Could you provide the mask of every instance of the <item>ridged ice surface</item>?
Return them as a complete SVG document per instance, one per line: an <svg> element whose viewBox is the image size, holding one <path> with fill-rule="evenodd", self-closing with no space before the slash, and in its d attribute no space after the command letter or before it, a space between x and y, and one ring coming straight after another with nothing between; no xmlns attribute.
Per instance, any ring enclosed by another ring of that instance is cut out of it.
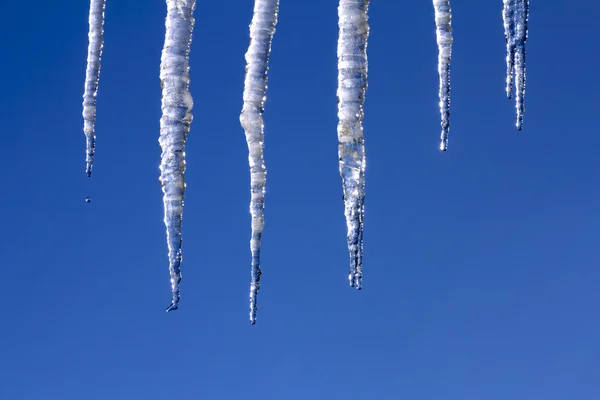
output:
<svg viewBox="0 0 600 400"><path fill-rule="evenodd" d="M445 152L448 147L448 136L450 125L450 67L452 52L452 46L453 40L451 22L451 9L449 0L433 0L435 15L436 31L438 50L439 93L439 103L441 118L441 138L440 149Z"/></svg>
<svg viewBox="0 0 600 400"><path fill-rule="evenodd" d="M529 0L504 0L503 15L507 51L506 60L507 67L506 88L507 97L512 99L513 89L514 85L517 118L516 119L516 126L518 130L522 130L524 113L525 109L524 104L526 80L526 42L528 34L529 4Z"/></svg>
<svg viewBox="0 0 600 400"><path fill-rule="evenodd" d="M184 177L185 167L185 144L192 120L191 110L194 104L189 90L189 54L194 22L193 14L196 4L196 0L167 0L167 9L165 41L161 56L160 75L162 91L162 116L160 122L160 135L159 142L162 149L160 168L160 181L163 193L164 217L167 233L169 267L172 290L172 302L167 311L176 310L179 304L181 275L180 266L182 259L182 237L181 232L185 185Z"/></svg>
<svg viewBox="0 0 600 400"><path fill-rule="evenodd" d="M266 169L264 161L264 125L262 116L266 97L268 66L272 40L274 35L279 5L279 0L255 0L254 12L250 26L250 44L245 57L247 65L244 86L243 99L244 103L240 118L240 122L245 131L249 152L249 159L251 182L251 195L250 210L252 221L252 229L250 245L251 254L250 323L255 325L257 313L257 297L260 286L260 253L261 239L264 223L264 206L266 175Z"/></svg>
<svg viewBox="0 0 600 400"><path fill-rule="evenodd" d="M89 40L85 83L83 101L84 132L86 140L86 176L91 177L95 151L95 144L96 140L95 131L96 109L96 100L99 80L101 59L103 44L103 28L104 20L105 0L90 0L89 23L89 31L88 36Z"/></svg>
<svg viewBox="0 0 600 400"><path fill-rule="evenodd" d="M369 33L368 16L369 0L340 0L338 9L339 25L339 32L337 53L338 59L338 116L339 120L337 129L338 141L339 169L343 186L345 213L347 228L347 240L350 256L350 266L349 281L351 286L360 290L362 286L363 232L365 188L365 149L362 123L364 114L363 106L367 87L367 42Z"/></svg>

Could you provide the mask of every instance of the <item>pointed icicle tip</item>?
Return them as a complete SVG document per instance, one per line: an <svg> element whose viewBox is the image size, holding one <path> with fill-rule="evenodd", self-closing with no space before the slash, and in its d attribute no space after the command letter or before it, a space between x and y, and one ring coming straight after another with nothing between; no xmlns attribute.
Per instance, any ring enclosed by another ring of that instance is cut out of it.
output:
<svg viewBox="0 0 600 400"><path fill-rule="evenodd" d="M178 305L176 305L172 303L166 308L166 311L167 313L173 311L178 310Z"/></svg>

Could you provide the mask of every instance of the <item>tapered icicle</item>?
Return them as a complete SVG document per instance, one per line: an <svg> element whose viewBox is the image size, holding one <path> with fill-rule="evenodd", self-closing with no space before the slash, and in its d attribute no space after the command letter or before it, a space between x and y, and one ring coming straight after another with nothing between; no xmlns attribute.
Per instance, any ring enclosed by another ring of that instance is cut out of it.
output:
<svg viewBox="0 0 600 400"><path fill-rule="evenodd" d="M264 125L262 116L266 97L268 66L272 40L274 35L279 5L279 0L255 0L254 12L250 28L250 43L245 58L247 62L243 96L244 105L240 116L240 122L245 132L249 153L249 160L251 179L251 196L250 211L252 219L252 231L250 244L252 260L251 265L250 313L250 323L255 325L257 313L257 297L260 286L260 251L261 239L264 223L264 202L266 178L266 168L264 162Z"/></svg>
<svg viewBox="0 0 600 400"><path fill-rule="evenodd" d="M512 99L513 85L514 80L516 111L517 115L516 122L516 126L518 130L522 130L524 113L525 110L524 103L526 80L526 49L525 47L528 34L529 0L503 0L503 16L507 51L506 60L507 66L506 89L507 97Z"/></svg>
<svg viewBox="0 0 600 400"><path fill-rule="evenodd" d="M450 124L450 65L452 53L452 46L453 40L451 22L451 9L449 0L433 0L435 15L436 31L438 50L439 93L439 103L441 118L441 138L440 149L445 152L448 147L448 136Z"/></svg>
<svg viewBox="0 0 600 400"><path fill-rule="evenodd" d="M196 0L167 0L167 9L165 41L161 56L160 75L162 91L162 117L160 121L160 134L159 141L162 151L160 169L160 181L163 193L164 211L164 221L166 226L169 264L172 292L172 302L166 311L177 310L179 301L181 276L180 267L182 259L182 237L181 232L185 185L184 177L185 167L185 144L192 120L191 110L193 105L192 97L189 91L189 54L194 22L193 14L196 4Z"/></svg>
<svg viewBox="0 0 600 400"><path fill-rule="evenodd" d="M359 290L362 286L363 232L365 188L365 173L366 161L362 121L364 116L364 102L367 85L367 42L369 33L368 16L369 0L340 0L338 9L339 31L337 55L338 59L338 87L337 91L338 103L338 143L339 169L343 187L345 211L347 226L347 240L350 256L350 266L349 281L351 286Z"/></svg>
<svg viewBox="0 0 600 400"><path fill-rule="evenodd" d="M95 151L95 144L96 140L95 131L96 109L96 100L99 80L101 59L103 44L103 28L104 20L105 0L91 0L89 14L89 31L88 35L89 41L85 84L84 88L83 103L84 132L86 140L86 176L91 177Z"/></svg>
<svg viewBox="0 0 600 400"><path fill-rule="evenodd" d="M516 0L503 0L504 5L502 11L506 43L506 94L508 99L512 99L515 55L515 21L514 17Z"/></svg>
<svg viewBox="0 0 600 400"><path fill-rule="evenodd" d="M516 105L517 115L516 126L518 130L522 130L524 113L525 110L524 103L526 80L526 48L525 48L528 32L529 4L529 0L518 0L516 9L514 14L515 18L515 79Z"/></svg>

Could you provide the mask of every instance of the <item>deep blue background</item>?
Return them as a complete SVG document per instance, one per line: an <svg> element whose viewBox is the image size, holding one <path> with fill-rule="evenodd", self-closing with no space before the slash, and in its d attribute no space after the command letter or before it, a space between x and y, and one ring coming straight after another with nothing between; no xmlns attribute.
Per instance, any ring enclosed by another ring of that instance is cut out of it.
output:
<svg viewBox="0 0 600 400"><path fill-rule="evenodd" d="M505 52L500 1L453 1L455 42L452 69L452 120L449 152L438 152L439 123L435 35L432 4L428 1L373 1L371 6L370 79L366 105L367 177L364 290L358 293L347 286L348 261L336 145L336 69L337 1L283 0L273 48L266 115L266 162L269 169L258 325L248 325L249 243L249 179L246 143L238 121L252 1L198 1L190 69L195 116L188 142L182 300L179 312L164 313L170 299L161 193L158 181L160 99L159 64L164 35L165 1L108 1L98 107L98 147L93 179L85 178L81 108L87 44L87 1L34 1L5 3L1 14L0 167L2 178L0 250L1 258L0 398L13 400L228 399L592 400L600 398L600 305L598 109L598 4L590 0L533 2L531 10L525 131L514 130L515 105L504 97Z"/></svg>

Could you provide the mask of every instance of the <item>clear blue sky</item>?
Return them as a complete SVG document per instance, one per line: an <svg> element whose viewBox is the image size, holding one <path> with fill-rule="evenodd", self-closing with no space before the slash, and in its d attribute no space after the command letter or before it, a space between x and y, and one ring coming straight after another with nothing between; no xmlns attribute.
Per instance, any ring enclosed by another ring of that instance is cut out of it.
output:
<svg viewBox="0 0 600 400"><path fill-rule="evenodd" d="M248 325L248 286L250 278L247 147L238 121L252 1L199 1L190 63L195 117L189 137L181 310L165 314L170 298L161 192L158 184L160 97L158 70L164 35L164 1L109 1L98 105L98 147L93 179L85 178L81 108L87 43L87 1L29 2L28 6L8 1L0 15L2 63L0 168L3 172L0 223L2 326L0 330L0 398L13 400L254 399L434 400L590 400L600 398L599 252L600 216L598 108L598 4L589 0L533 2L531 10L525 126L521 134L514 129L514 104L504 98L504 43L500 0L453 2L455 42L452 70L452 121L449 152L440 154L435 34L432 2L374 1L371 6L370 79L366 105L367 176L364 289L358 293L347 286L348 261L336 145L336 68L337 2L283 0L273 48L266 117L268 183L258 324Z"/></svg>

